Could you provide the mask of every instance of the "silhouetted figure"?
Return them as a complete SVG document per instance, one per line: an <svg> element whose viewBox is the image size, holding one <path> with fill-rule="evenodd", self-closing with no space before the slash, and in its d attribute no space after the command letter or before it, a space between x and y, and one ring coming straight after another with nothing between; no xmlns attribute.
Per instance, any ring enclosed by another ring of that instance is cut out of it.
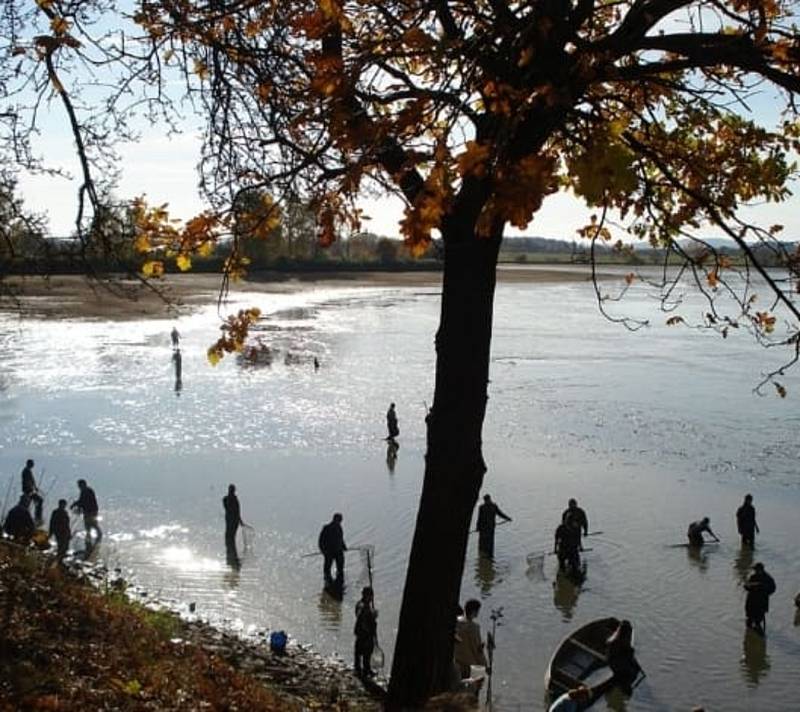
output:
<svg viewBox="0 0 800 712"><path fill-rule="evenodd" d="M471 677L470 666L475 665L487 666L487 661L484 652L484 645L481 635L480 627L476 619L482 606L477 599L470 599L465 603L463 616L459 616L456 622L456 641L454 647L454 659L459 668L462 679Z"/></svg>
<svg viewBox="0 0 800 712"><path fill-rule="evenodd" d="M343 536L341 523L343 519L342 514L335 513L330 522L322 527L318 539L318 546L323 555L323 571L325 584L330 586L333 582L331 575L331 568L334 560L336 564L336 582L342 584L344 577L344 553L347 549Z"/></svg>
<svg viewBox="0 0 800 712"><path fill-rule="evenodd" d="M28 543L33 535L35 530L35 524L29 510L29 499L24 493L20 498L19 502L8 511L3 527L5 533L16 541L22 543Z"/></svg>
<svg viewBox="0 0 800 712"><path fill-rule="evenodd" d="M636 659L632 645L632 627L630 621L622 620L617 629L607 640L607 656L608 664L613 674L615 684L621 688L627 695L631 694L633 683L638 676L641 669Z"/></svg>
<svg viewBox="0 0 800 712"><path fill-rule="evenodd" d="M244 524L241 518L240 511L240 504L236 492L236 488L234 484L229 484L227 495L222 498L222 501L225 513L225 542L228 561L229 565L238 565L239 560L236 548L236 536L239 526Z"/></svg>
<svg viewBox="0 0 800 712"><path fill-rule="evenodd" d="M568 517L571 517L583 531L584 536L588 535L588 519L584 510L578 506L576 499L572 498L568 500L568 507L562 514L562 523L565 523Z"/></svg>
<svg viewBox="0 0 800 712"><path fill-rule="evenodd" d="M490 495L487 493L484 497L484 502L478 509L476 528L479 534L479 551L490 557L494 555L494 539L496 523L496 518L499 517L506 521L511 521L511 518L501 511L497 504L492 501Z"/></svg>
<svg viewBox="0 0 800 712"><path fill-rule="evenodd" d="M355 643L354 666L357 677L371 677L376 674L371 668L371 657L374 650L377 630L377 611L374 607L374 593L372 588L368 586L362 589L362 595L355 608L355 623L354 627Z"/></svg>
<svg viewBox="0 0 800 712"><path fill-rule="evenodd" d="M560 569L565 569L571 572L580 572L580 566L581 534L580 526L569 516L564 523L559 525L555 531L554 542L554 552L557 556Z"/></svg>
<svg viewBox="0 0 800 712"><path fill-rule="evenodd" d="M754 547L754 543L755 533L760 533L756 520L756 513L752 503L753 498L751 494L747 494L742 505L737 509L736 514L737 530L741 537L742 544L750 547Z"/></svg>
<svg viewBox="0 0 800 712"><path fill-rule="evenodd" d="M180 335L176 327L173 327L171 331L171 342L174 349L176 349L179 347Z"/></svg>
<svg viewBox="0 0 800 712"><path fill-rule="evenodd" d="M394 473L397 458L397 454L399 447L399 443L393 439L389 439L387 443L386 459L387 467L390 473Z"/></svg>
<svg viewBox="0 0 800 712"><path fill-rule="evenodd" d="M52 511L49 526L49 536L56 538L57 548L57 561L62 561L66 555L71 538L71 533L70 518L67 509L67 499L60 499L58 502L58 508Z"/></svg>
<svg viewBox="0 0 800 712"><path fill-rule="evenodd" d="M763 564L759 562L753 565L753 572L748 578L744 585L747 594L745 603L746 625L762 635L765 633L765 615L769 608L769 598L776 590L775 580L765 571Z"/></svg>
<svg viewBox="0 0 800 712"><path fill-rule="evenodd" d="M719 540L710 527L710 521L707 516L702 519L691 523L688 528L687 533L690 547L701 547L704 545L705 541L703 537L703 533L706 532L712 536L717 543Z"/></svg>
<svg viewBox="0 0 800 712"><path fill-rule="evenodd" d="M32 459L28 459L21 473L21 485L23 494L27 497L29 503L33 502L35 506L35 518L37 522L43 521L43 498L39 493L33 473L34 462Z"/></svg>
<svg viewBox="0 0 800 712"><path fill-rule="evenodd" d="M399 431L398 420L395 408L395 403L390 403L390 405L386 415L386 419L388 432L388 440L393 440L399 436Z"/></svg>
<svg viewBox="0 0 800 712"><path fill-rule="evenodd" d="M318 371L320 367L320 363L317 357L314 357L313 362L314 367L315 371Z"/></svg>
<svg viewBox="0 0 800 712"><path fill-rule="evenodd" d="M96 536L94 544L99 543L103 535L98 523L99 506L93 489L89 487L85 479L79 479L77 482L80 493L78 499L70 505L71 509L83 515L84 524L86 535L86 546L88 550L91 545L91 531L94 530Z"/></svg>

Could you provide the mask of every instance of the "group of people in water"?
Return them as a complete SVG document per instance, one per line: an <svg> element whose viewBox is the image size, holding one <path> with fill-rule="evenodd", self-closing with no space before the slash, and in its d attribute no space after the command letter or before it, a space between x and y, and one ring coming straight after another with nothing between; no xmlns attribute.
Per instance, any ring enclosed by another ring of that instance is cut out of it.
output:
<svg viewBox="0 0 800 712"><path fill-rule="evenodd" d="M57 560L61 563L67 554L70 542L73 536L70 510L77 515L82 515L86 536L86 550L88 551L101 540L103 534L99 524L99 508L94 491L84 479L77 480L79 495L68 507L67 499L59 499L57 507L52 511L47 531L40 528L43 524L43 510L46 493L42 492L37 484L34 472L34 461L28 458L21 473L21 494L17 504L10 508L3 518L2 529L14 542L25 544L32 542L42 548L47 548L50 538L56 541ZM33 516L30 512L32 504L34 509Z"/></svg>

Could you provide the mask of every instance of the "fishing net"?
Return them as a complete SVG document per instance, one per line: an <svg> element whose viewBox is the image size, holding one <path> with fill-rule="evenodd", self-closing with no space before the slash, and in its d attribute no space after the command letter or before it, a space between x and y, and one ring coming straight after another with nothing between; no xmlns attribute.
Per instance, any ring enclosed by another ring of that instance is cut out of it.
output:
<svg viewBox="0 0 800 712"><path fill-rule="evenodd" d="M254 529L248 525L243 525L241 529L242 534L243 546L244 551L248 551L251 549L254 537Z"/></svg>
<svg viewBox="0 0 800 712"><path fill-rule="evenodd" d="M385 662L385 657L382 649L379 645L376 637L374 649L370 658L370 664L373 671L380 671L384 668Z"/></svg>
<svg viewBox="0 0 800 712"><path fill-rule="evenodd" d="M358 550L361 568L358 578L358 582L360 586L373 586L373 577L375 565L375 548L371 545L355 547L348 551Z"/></svg>

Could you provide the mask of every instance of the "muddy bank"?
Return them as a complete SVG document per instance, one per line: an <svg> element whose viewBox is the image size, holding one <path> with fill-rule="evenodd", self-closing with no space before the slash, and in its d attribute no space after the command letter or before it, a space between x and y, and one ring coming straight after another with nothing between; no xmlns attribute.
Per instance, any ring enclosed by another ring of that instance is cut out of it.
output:
<svg viewBox="0 0 800 712"><path fill-rule="evenodd" d="M100 280L74 275L56 275L48 277L9 277L0 282L0 311L18 314L23 317L121 320L148 318L175 318L198 307L218 303L222 295L221 275L205 273L168 274L162 278L146 282L122 277ZM411 286L440 288L442 273L433 271L391 272L362 272L330 271L326 272L252 272L247 279L229 285L228 296L233 297L242 292L285 293L332 287L400 287ZM549 283L587 280L591 274L585 266L536 266L518 267L500 265L497 272L499 282Z"/></svg>
<svg viewBox="0 0 800 712"><path fill-rule="evenodd" d="M146 710L186 709L239 710L271 712L312 709L373 711L381 708L374 691L370 694L346 667L290 643L283 655L271 652L265 636L263 642L248 642L198 621L187 621L153 603L137 603L138 591L125 591L125 583L101 567L75 564L67 568L55 566L53 558L2 540L0 546L0 710L46 709L51 710L95 709Z"/></svg>

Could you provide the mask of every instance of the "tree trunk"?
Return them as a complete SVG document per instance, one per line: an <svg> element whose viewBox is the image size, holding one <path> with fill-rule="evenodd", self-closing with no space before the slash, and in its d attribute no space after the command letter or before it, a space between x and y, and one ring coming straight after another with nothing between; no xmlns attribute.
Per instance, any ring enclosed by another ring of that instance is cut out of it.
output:
<svg viewBox="0 0 800 712"><path fill-rule="evenodd" d="M407 573L391 675L387 709L417 708L430 696L447 689L452 669L455 619L472 516L486 469L482 454L481 434L486 405L496 263L501 238L481 239L470 233L466 239L446 242L440 323L436 338L436 381L433 406L428 423L428 441L424 481Z"/></svg>

